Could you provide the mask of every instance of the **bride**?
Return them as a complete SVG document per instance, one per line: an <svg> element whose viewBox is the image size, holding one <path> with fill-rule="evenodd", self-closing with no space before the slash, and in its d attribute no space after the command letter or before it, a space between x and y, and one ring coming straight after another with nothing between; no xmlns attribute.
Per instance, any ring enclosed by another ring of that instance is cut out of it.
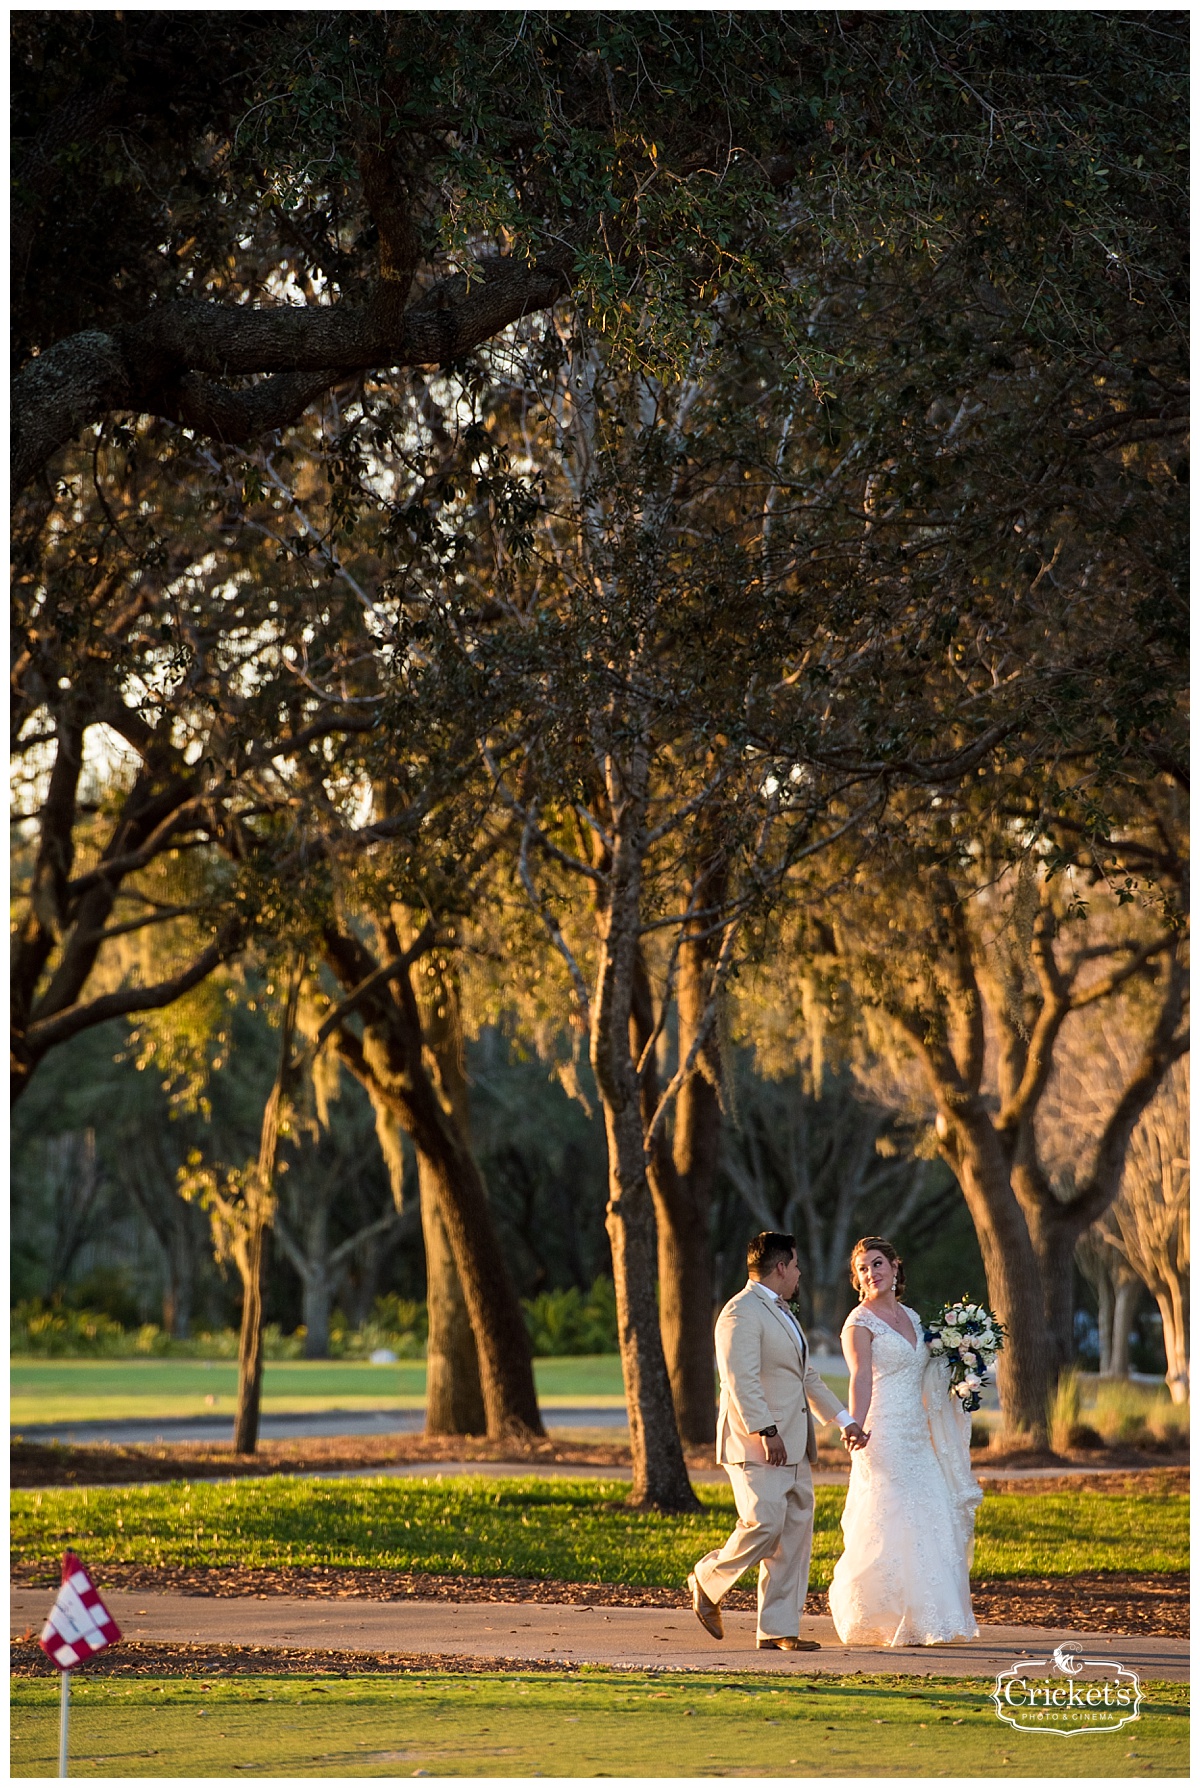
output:
<svg viewBox="0 0 1200 1788"><path fill-rule="evenodd" d="M852 1453L850 1483L842 1521L845 1548L834 1570L828 1601L841 1643L892 1646L929 1644L977 1637L969 1587L975 1509L983 1495L969 1469L969 1416L950 1398L948 1367L927 1351L918 1314L898 1301L904 1289L903 1266L893 1246L880 1237L865 1237L855 1245L849 1268L860 1302L842 1327L842 1346L850 1371L849 1410L867 1434Z"/></svg>

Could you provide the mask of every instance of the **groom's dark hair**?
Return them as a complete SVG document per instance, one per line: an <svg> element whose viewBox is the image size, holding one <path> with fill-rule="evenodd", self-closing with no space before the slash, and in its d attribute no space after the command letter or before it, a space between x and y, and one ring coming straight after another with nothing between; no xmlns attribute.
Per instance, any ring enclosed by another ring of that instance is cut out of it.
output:
<svg viewBox="0 0 1200 1788"><path fill-rule="evenodd" d="M788 1261L797 1251L795 1238L790 1234L766 1231L757 1235L749 1242L747 1250L747 1264L750 1271L761 1277L769 1273L780 1263Z"/></svg>

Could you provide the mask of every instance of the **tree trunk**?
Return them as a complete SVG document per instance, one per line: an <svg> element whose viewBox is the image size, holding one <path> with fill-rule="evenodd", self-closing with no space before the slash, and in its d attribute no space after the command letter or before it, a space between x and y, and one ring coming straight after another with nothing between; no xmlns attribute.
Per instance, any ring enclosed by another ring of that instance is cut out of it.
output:
<svg viewBox="0 0 1200 1788"><path fill-rule="evenodd" d="M196 1263L205 1227L200 1211L178 1195L176 1180L179 1158L155 1131L142 1128L121 1135L116 1170L121 1183L142 1212L163 1253L164 1285L162 1304L164 1331L179 1340L190 1337L196 1282Z"/></svg>
<svg viewBox="0 0 1200 1788"><path fill-rule="evenodd" d="M429 1313L429 1335L426 1342L426 1434L485 1434L488 1423L479 1376L479 1356L450 1240L436 1202L436 1187L426 1155L417 1154L417 1176L420 1187L420 1230L426 1251L426 1308ZM376 1130L392 1182L392 1197L397 1210L401 1209L404 1162L401 1147L401 1122L379 1094L368 1087L376 1112Z"/></svg>
<svg viewBox="0 0 1200 1788"><path fill-rule="evenodd" d="M305 1359L325 1359L329 1357L333 1288L329 1275L324 1271L322 1262L310 1256L310 1270L302 1280L302 1309L306 1331L304 1353Z"/></svg>
<svg viewBox="0 0 1200 1788"><path fill-rule="evenodd" d="M1167 1367L1167 1384L1173 1402L1180 1404L1188 1401L1190 1392L1189 1331L1188 1299L1183 1281L1173 1273L1160 1289L1156 1288L1154 1294L1162 1318Z"/></svg>
<svg viewBox="0 0 1200 1788"><path fill-rule="evenodd" d="M1007 1331L1006 1345L996 1361L1005 1441L1037 1447L1047 1446L1047 1399L1051 1383L1044 1297L1039 1264L1024 1216L1011 1185L1010 1162L978 1095L959 1100L957 1109L942 1108L938 1130L943 1155L958 1178L976 1230L987 1280L990 1306Z"/></svg>
<svg viewBox="0 0 1200 1788"><path fill-rule="evenodd" d="M421 1187L421 1216L426 1258L428 1329L425 1433L435 1435L482 1434L488 1429L475 1340L449 1237L439 1209L435 1171L418 1147L418 1170ZM464 1140L470 1138L470 1099L463 1052L460 993L457 976L446 957L434 950L417 966L414 989L428 1056L432 1063L442 1103ZM413 942L414 928L400 915L399 935L406 948Z"/></svg>
<svg viewBox="0 0 1200 1788"><path fill-rule="evenodd" d="M1097 1279L1096 1288L1098 1306L1099 1376L1103 1378L1111 1374L1114 1313L1114 1294L1112 1274L1102 1265Z"/></svg>
<svg viewBox="0 0 1200 1788"><path fill-rule="evenodd" d="M1075 1354L1074 1319L1074 1271L1075 1249L1080 1233L1078 1224L1050 1212L1043 1212L1029 1224L1042 1284L1048 1348L1048 1378L1052 1384L1073 1365Z"/></svg>
<svg viewBox="0 0 1200 1788"><path fill-rule="evenodd" d="M718 1164L721 1114L715 1087L698 1066L679 1091L672 1150L663 1131L656 1140L648 1172L656 1222L660 1331L680 1436L689 1444L712 1445L716 1434L715 1358L713 1332L713 1266L710 1233L710 1211ZM690 1049L707 1000L707 979L691 945L684 945L688 960L681 958L679 982L679 1048L682 1057ZM654 1013L649 979L639 952L631 1044L639 1058L653 1030ZM653 1049L642 1075L641 1105L643 1125L648 1126L659 1101L659 1085ZM715 1048L704 1065L709 1073L715 1072Z"/></svg>
<svg viewBox="0 0 1200 1788"><path fill-rule="evenodd" d="M169 1256L172 1311L169 1331L174 1339L190 1339L195 1292L196 1260L190 1230L193 1210L176 1199Z"/></svg>
<svg viewBox="0 0 1200 1788"><path fill-rule="evenodd" d="M1130 1336L1137 1307L1143 1289L1139 1280L1131 1275L1127 1277L1118 1275L1113 1303L1112 1332L1107 1376L1127 1380L1130 1370Z"/></svg>
<svg viewBox="0 0 1200 1788"><path fill-rule="evenodd" d="M811 1297L811 1328L814 1336L819 1334L831 1338L831 1344L836 1351L843 1322L848 1311L849 1292L840 1279L833 1283L817 1280L810 1281L808 1289Z"/></svg>
<svg viewBox="0 0 1200 1788"><path fill-rule="evenodd" d="M679 1511L699 1508L683 1458L655 1297L656 1231L653 1200L645 1160L641 1089L631 1047L639 942L640 838L626 836L617 840L608 885L608 906L599 914L600 954L591 1017L591 1060L605 1115L609 1165L609 1199L605 1215L614 1271L619 1340L629 1420L633 1471L630 1505Z"/></svg>
<svg viewBox="0 0 1200 1788"><path fill-rule="evenodd" d="M450 1241L440 1212L432 1168L425 1155L417 1156L421 1187L421 1216L426 1262L428 1324L425 1432L431 1435L479 1435L487 1431L487 1420L474 1336Z"/></svg>
<svg viewBox="0 0 1200 1788"><path fill-rule="evenodd" d="M699 1506L687 1474L675 1418L671 1385L664 1356L655 1291L656 1243L653 1203L643 1159L641 1118L635 1100L629 1108L615 1112L604 1102L610 1164L606 1225L612 1256L617 1308L619 1341L629 1420L633 1471L630 1505L671 1511L692 1510Z"/></svg>
<svg viewBox="0 0 1200 1788"><path fill-rule="evenodd" d="M262 1321L267 1225L259 1216L253 1223L245 1239L243 1258L239 1263L243 1290L243 1300L239 1344L238 1389L233 1442L235 1454L252 1454L256 1451L260 1416L263 1356L262 1347Z"/></svg>
<svg viewBox="0 0 1200 1788"><path fill-rule="evenodd" d="M364 1027L361 1038L344 1026L338 1033L339 1054L372 1095L389 1106L423 1158L422 1194L428 1191L444 1225L464 1295L477 1348L488 1435L497 1439L512 1435L544 1435L533 1378L531 1349L523 1315L503 1258L479 1169L457 1124L437 1093L425 1062L419 1010L407 970L392 979L393 995L381 989L360 1003ZM325 935L328 960L345 987L356 988L377 965L359 940L330 926Z"/></svg>
<svg viewBox="0 0 1200 1788"><path fill-rule="evenodd" d="M264 1109L258 1161L246 1187L246 1228L236 1255L244 1289L239 1351L238 1397L234 1431L234 1452L250 1455L256 1451L261 1403L262 1367L262 1322L268 1233L275 1209L274 1187L280 1130L285 1120L295 1068L291 1052L305 963L301 957L294 964L280 1030L279 1063L275 1080Z"/></svg>

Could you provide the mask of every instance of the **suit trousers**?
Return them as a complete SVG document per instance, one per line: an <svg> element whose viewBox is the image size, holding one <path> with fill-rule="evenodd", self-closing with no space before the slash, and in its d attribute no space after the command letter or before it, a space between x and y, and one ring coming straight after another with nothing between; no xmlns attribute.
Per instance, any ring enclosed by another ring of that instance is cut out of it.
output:
<svg viewBox="0 0 1200 1788"><path fill-rule="evenodd" d="M757 1638L798 1637L808 1586L813 1536L814 1496L810 1467L807 1460L783 1466L726 1463L738 1514L738 1523L723 1547L704 1556L695 1566L695 1577L711 1600L718 1603L746 1569L759 1564Z"/></svg>

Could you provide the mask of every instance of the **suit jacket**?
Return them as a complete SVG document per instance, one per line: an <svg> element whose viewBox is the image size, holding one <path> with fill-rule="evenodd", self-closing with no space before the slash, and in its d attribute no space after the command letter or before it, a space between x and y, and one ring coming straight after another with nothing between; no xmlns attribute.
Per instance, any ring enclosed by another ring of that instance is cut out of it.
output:
<svg viewBox="0 0 1200 1788"><path fill-rule="evenodd" d="M809 1364L807 1341L770 1292L752 1279L720 1312L715 1331L720 1390L716 1456L718 1463L766 1463L766 1452L759 1430L776 1425L790 1464L816 1455L810 1409L824 1422L833 1421L844 1406Z"/></svg>

